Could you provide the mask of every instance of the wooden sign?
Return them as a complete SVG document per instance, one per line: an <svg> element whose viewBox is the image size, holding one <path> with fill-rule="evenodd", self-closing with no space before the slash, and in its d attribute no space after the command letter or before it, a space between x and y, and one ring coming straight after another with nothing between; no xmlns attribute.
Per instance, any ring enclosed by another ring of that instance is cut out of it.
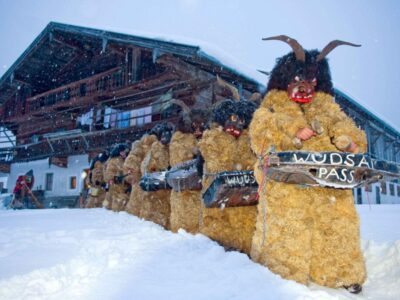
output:
<svg viewBox="0 0 400 300"><path fill-rule="evenodd" d="M314 186L326 186L336 188L345 188L350 189L362 185L373 183L382 180L383 178L392 179L400 177L400 168L398 164L386 161L374 159L366 154L359 154L335 152L280 152L269 154L267 166L264 171L267 177L274 180L288 183L303 184Z"/></svg>
<svg viewBox="0 0 400 300"><path fill-rule="evenodd" d="M223 172L218 174L210 186L203 195L203 203L208 208L216 207L220 208L240 206L245 206L256 205L258 202L258 186L252 171L234 171L232 172Z"/></svg>

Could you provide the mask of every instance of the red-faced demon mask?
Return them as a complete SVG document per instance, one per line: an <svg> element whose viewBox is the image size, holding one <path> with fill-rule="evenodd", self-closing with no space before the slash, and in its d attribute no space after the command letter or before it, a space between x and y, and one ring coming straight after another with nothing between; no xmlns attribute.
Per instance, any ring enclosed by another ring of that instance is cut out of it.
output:
<svg viewBox="0 0 400 300"><path fill-rule="evenodd" d="M313 99L316 92L324 92L333 95L333 86L331 80L330 72L328 63L325 57L334 49L338 46L345 45L359 47L359 45L337 40L330 42L322 51L314 50L305 51L301 45L296 40L284 35L281 35L262 39L265 40L279 40L285 42L290 45L294 51L278 59L277 63L272 71L268 85L267 92L273 89L286 90L290 99L295 102L302 104L310 103Z"/></svg>

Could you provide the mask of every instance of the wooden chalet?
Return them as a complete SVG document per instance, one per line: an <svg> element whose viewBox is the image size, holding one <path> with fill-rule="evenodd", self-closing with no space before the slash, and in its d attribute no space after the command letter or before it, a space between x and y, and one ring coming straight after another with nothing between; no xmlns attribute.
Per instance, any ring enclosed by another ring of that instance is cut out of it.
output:
<svg viewBox="0 0 400 300"><path fill-rule="evenodd" d="M66 166L68 156L86 153L92 155L117 143L135 140L161 120L175 120L178 110L176 106L168 104L170 99L180 99L190 106L207 107L219 100L231 96L230 89L217 83L217 76L238 89L244 99L259 90L260 86L258 82L221 63L216 59L203 52L200 47L107 31L51 22L0 79L0 126L5 136L14 135L15 139L9 139L10 147L2 148L0 158L5 169L9 163L24 162L46 158L50 158L50 162L60 166Z"/></svg>

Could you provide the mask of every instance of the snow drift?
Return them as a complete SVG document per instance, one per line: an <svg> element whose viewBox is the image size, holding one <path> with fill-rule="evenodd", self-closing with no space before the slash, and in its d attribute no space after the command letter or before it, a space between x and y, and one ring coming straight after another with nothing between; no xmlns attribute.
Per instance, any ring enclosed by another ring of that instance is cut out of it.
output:
<svg viewBox="0 0 400 300"><path fill-rule="evenodd" d="M150 222L144 221L126 213L115 213L102 209L25 210L21 211L0 210L0 299L231 299L400 299L400 223L400 205L358 206L362 225L363 251L367 261L368 278L361 295L353 295L344 290L336 290L313 285L308 287L282 279L264 267L253 262L245 255L237 252L225 252L223 248L203 235L191 235L183 231L174 234Z"/></svg>

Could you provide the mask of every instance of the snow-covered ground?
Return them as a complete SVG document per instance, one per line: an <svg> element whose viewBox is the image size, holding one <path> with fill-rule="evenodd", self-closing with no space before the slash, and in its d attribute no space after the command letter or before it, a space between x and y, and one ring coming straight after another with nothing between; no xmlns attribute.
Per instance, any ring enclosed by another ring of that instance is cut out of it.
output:
<svg viewBox="0 0 400 300"><path fill-rule="evenodd" d="M173 234L152 223L141 220L126 213L115 213L102 209L25 210L21 211L0 210L0 299L186 299L329 299L400 299L400 205L358 206L362 224L363 250L367 261L368 278L361 295L353 295L344 290L335 290L313 285L308 287L282 279L264 267L252 262L246 255L235 252L224 252L223 248L203 235L190 235L183 231Z"/></svg>

